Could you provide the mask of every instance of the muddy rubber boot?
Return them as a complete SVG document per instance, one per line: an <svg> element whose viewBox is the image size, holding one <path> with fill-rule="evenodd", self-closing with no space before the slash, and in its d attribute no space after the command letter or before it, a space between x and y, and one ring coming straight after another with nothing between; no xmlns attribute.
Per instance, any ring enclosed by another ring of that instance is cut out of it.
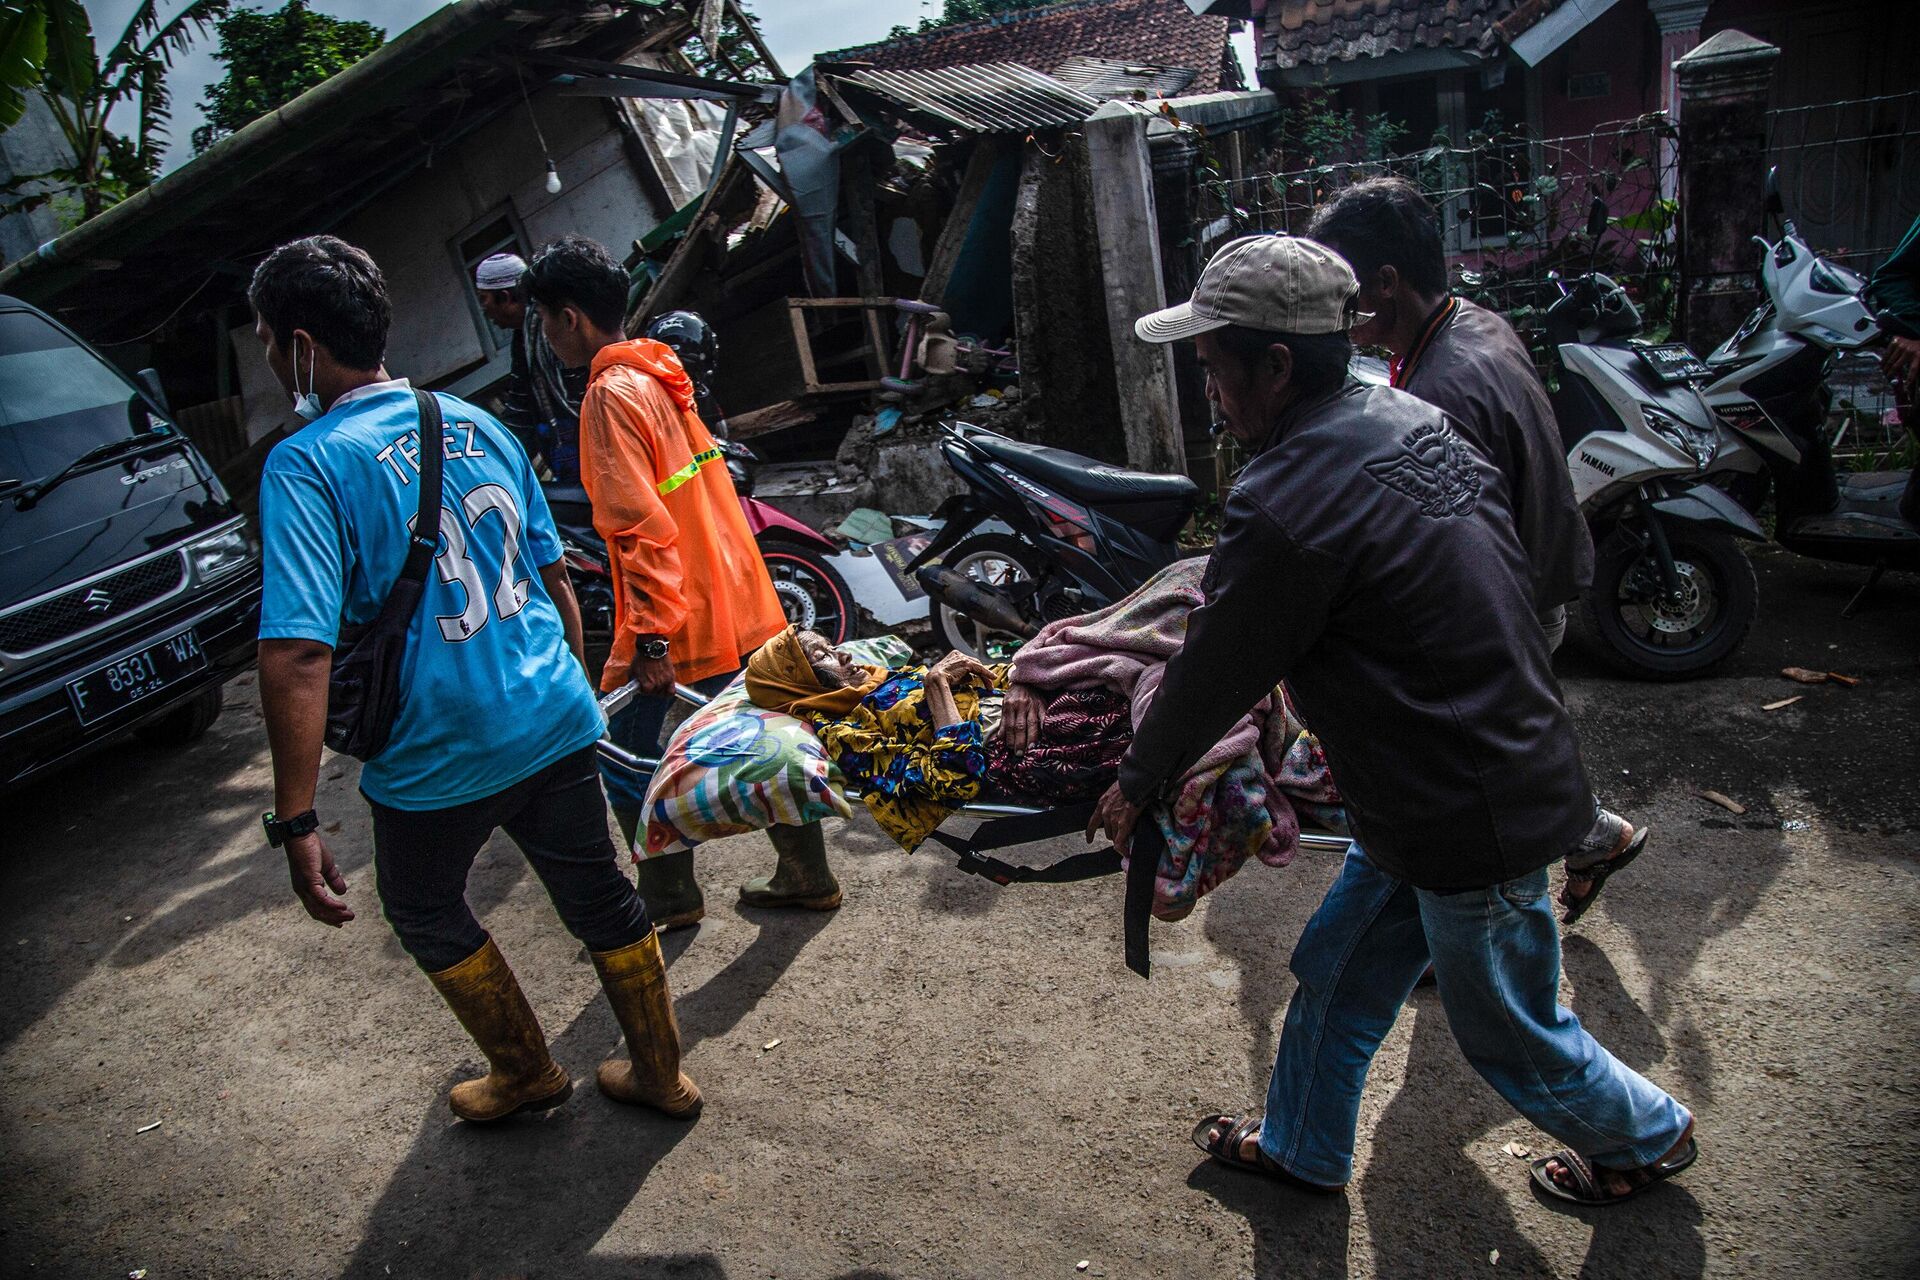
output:
<svg viewBox="0 0 1920 1280"><path fill-rule="evenodd" d="M627 1043L630 1060L602 1062L597 1071L597 1083L603 1094L617 1101L648 1106L677 1119L694 1119L703 1107L700 1091L680 1068L680 1039L657 933L650 933L640 941L612 951L590 954Z"/></svg>
<svg viewBox="0 0 1920 1280"><path fill-rule="evenodd" d="M842 892L828 865L821 824L817 821L803 826L777 825L767 831L777 853L776 870L772 876L753 879L741 886L739 901L742 905L765 908L795 908L824 911L837 909L842 904Z"/></svg>
<svg viewBox="0 0 1920 1280"><path fill-rule="evenodd" d="M449 1094L449 1106L460 1119L481 1123L497 1120L520 1111L544 1110L560 1105L571 1095L572 1083L563 1069L551 1058L543 1032L514 975L495 943L490 939L480 950L453 967L427 975L492 1067L487 1076L455 1085Z"/></svg>
<svg viewBox="0 0 1920 1280"><path fill-rule="evenodd" d="M675 853L643 858L636 862L636 887L647 907L649 917L659 929L668 931L692 926L704 918L704 897L694 874L692 849Z"/></svg>

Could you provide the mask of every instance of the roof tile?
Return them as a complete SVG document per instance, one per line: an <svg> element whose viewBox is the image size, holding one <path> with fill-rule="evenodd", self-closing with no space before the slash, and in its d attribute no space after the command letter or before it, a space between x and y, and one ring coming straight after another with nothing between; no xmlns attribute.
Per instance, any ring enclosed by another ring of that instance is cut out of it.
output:
<svg viewBox="0 0 1920 1280"><path fill-rule="evenodd" d="M1260 36L1260 64L1283 69L1349 61L1395 51L1446 47L1474 49L1509 40L1557 6L1562 0L1270 0Z"/></svg>
<svg viewBox="0 0 1920 1280"><path fill-rule="evenodd" d="M1222 69L1228 58L1229 19L1195 14L1180 0L1066 0L1042 7L939 28L873 44L818 54L820 61L857 61L892 70L922 70L964 65L1012 62L1049 72L1077 55L1192 69L1198 74L1186 92L1201 94L1240 86L1223 82Z"/></svg>

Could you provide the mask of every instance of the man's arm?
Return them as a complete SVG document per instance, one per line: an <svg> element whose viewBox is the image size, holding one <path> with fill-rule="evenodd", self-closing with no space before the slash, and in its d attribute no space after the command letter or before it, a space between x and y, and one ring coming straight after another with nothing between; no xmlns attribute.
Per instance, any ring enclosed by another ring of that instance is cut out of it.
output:
<svg viewBox="0 0 1920 1280"><path fill-rule="evenodd" d="M1208 602L1191 613L1185 643L1168 662L1160 687L1120 767L1118 788L1136 810L1159 797L1261 699L1269 695L1300 657L1320 639L1343 575L1338 562L1327 554L1298 545L1249 499L1237 493L1229 497L1223 531L1209 565L1205 587Z"/></svg>
<svg viewBox="0 0 1920 1280"><path fill-rule="evenodd" d="M1882 330L1890 335L1911 339L1920 338L1920 218L1917 218L1895 250L1873 274L1866 293Z"/></svg>
<svg viewBox="0 0 1920 1280"><path fill-rule="evenodd" d="M260 688L273 766L275 813L288 819L314 808L316 784L325 731L332 647L314 640L267 639L259 643ZM336 896L349 888L318 831L287 841L286 849L293 886L310 916L336 928L354 919L354 912Z"/></svg>
<svg viewBox="0 0 1920 1280"><path fill-rule="evenodd" d="M539 567L542 582L560 617L568 646L584 667L585 659L582 616L566 570L564 558Z"/></svg>
<svg viewBox="0 0 1920 1280"><path fill-rule="evenodd" d="M650 378L616 383L605 377L590 390L582 412L581 448L594 454L592 496L595 523L619 565L625 593L620 624L639 639L671 636L682 627L689 609L683 590L683 569L678 549L679 531L657 488L653 455L657 434L678 426L676 405ZM656 662L637 661L626 671L610 661L602 680L603 688L636 678L645 693L670 693L673 676L670 658Z"/></svg>

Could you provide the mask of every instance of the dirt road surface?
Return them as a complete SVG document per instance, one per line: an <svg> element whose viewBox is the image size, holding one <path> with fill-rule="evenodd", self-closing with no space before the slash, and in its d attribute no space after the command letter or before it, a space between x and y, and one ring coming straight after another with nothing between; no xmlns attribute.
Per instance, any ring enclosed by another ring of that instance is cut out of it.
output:
<svg viewBox="0 0 1920 1280"><path fill-rule="evenodd" d="M1857 621L1836 616L1861 575L1762 554L1763 619L1740 656L1714 680L1666 687L1615 680L1577 652L1559 661L1591 770L1607 801L1656 827L1653 847L1565 940L1566 998L1606 1045L1697 1109L1703 1158L1686 1177L1608 1212L1559 1212L1535 1199L1516 1151L1547 1147L1463 1063L1434 994L1417 993L1378 1057L1364 1102L1357 1177L1345 1197L1312 1199L1207 1164L1186 1139L1203 1110L1259 1104L1291 980L1287 954L1336 867L1310 855L1284 871L1252 866L1182 924L1154 926L1155 977L1144 983L1120 967L1117 882L1002 888L959 874L939 856L903 857L865 820L830 831L848 905L831 917L739 910L732 887L772 864L764 838L736 838L701 851L709 921L666 944L692 1071L709 1103L691 1127L609 1104L589 1082L619 1035L589 965L504 837L480 858L471 898L518 971L579 1091L551 1115L486 1131L452 1121L445 1088L479 1062L474 1048L390 936L371 895L368 820L348 761L329 763L320 806L361 916L340 933L307 921L258 829L268 798L265 739L249 685L205 741L172 754L127 745L0 804L0 1273L68 1277L725 1277L1914 1276L1920 1256L1920 580L1891 580ZM1843 670L1861 685L1793 687L1776 674L1786 664ZM1747 805L1739 817L1695 797L1707 787Z"/></svg>

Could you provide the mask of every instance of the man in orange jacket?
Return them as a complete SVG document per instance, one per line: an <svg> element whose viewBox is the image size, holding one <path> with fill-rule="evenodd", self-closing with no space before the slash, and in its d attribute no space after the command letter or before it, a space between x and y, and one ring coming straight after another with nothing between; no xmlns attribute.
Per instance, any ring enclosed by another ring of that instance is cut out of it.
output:
<svg viewBox="0 0 1920 1280"><path fill-rule="evenodd" d="M580 415L580 477L592 503L595 526L607 545L615 599L615 636L600 685L608 692L633 679L640 695L609 723L614 743L641 756L655 756L676 680L711 695L725 686L759 646L786 626L786 618L748 526L719 448L697 413L692 383L672 349L656 341L623 337L629 277L603 245L571 235L540 248L525 277L550 346L563 365L591 369ZM771 830L779 860L774 876L747 882L740 895L746 905L834 909L841 900L818 825ZM666 929L694 924L705 912L687 851L639 862L639 886L653 919ZM616 820L633 846L644 804L644 787L615 767L602 769Z"/></svg>

